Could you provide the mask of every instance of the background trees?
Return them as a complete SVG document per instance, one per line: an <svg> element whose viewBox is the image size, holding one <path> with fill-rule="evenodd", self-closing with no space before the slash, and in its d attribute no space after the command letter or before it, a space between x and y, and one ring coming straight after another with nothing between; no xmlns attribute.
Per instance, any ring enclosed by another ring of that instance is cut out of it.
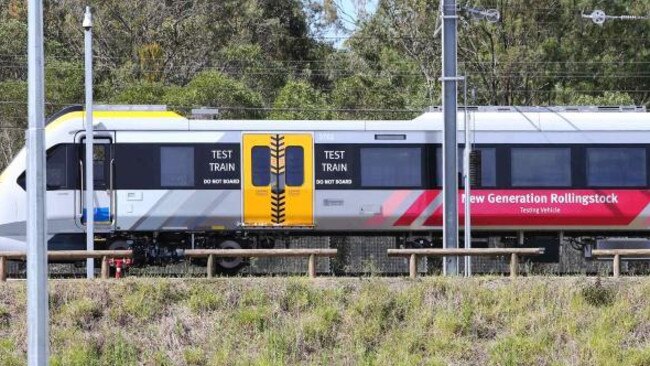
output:
<svg viewBox="0 0 650 366"><path fill-rule="evenodd" d="M219 118L410 119L428 106L440 104L440 46L437 2L424 0L379 0L375 12L358 16L356 27L350 27L351 18L335 0L140 0L136 1L108 0L93 2L95 18L95 95L99 103L165 104L182 113L201 106L220 108ZM503 21L493 24L462 18L459 27L459 72L467 75L476 97L469 103L495 105L650 104L649 21L608 21L601 28L579 17L582 12L600 8L611 14L650 14L650 3L630 0L479 0L471 5L500 9ZM0 0L0 170L21 147L26 118L25 92L27 26L24 0ZM45 15L47 113L51 113L66 105L83 103L83 35L80 23L86 0L46 1ZM344 43L338 35L346 35Z"/></svg>

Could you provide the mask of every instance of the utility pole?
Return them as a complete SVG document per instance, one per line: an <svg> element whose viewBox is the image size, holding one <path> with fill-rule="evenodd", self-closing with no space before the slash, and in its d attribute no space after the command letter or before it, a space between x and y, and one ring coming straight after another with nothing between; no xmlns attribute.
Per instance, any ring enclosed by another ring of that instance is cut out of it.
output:
<svg viewBox="0 0 650 366"><path fill-rule="evenodd" d="M442 78L444 123L443 140L443 235L444 248L458 248L458 178L457 155L457 41L457 9L455 0L442 0L442 8L443 28L442 32L443 44L443 51L442 60L443 74ZM454 276L458 275L458 257L443 257L443 274Z"/></svg>
<svg viewBox="0 0 650 366"><path fill-rule="evenodd" d="M464 140L465 144L463 163L464 201L464 248L471 249L471 197L470 160L472 151L470 122L467 109L467 74L464 78L463 88L464 98L463 97L464 109L464 128L465 136ZM464 261L464 269L466 277L471 277L471 256L465 256Z"/></svg>
<svg viewBox="0 0 650 366"><path fill-rule="evenodd" d="M47 247L46 186L45 140L44 127L44 61L43 38L43 13L42 0L29 0L28 5L28 128L26 137L27 141L27 172L26 176L27 190L27 274L28 302L27 320L28 350L27 359L30 366L48 365L49 352L49 323L47 271Z"/></svg>
<svg viewBox="0 0 650 366"><path fill-rule="evenodd" d="M86 144L85 159L85 166L86 188L85 197L86 219L86 247L88 251L94 250L94 170L93 145L94 141L93 126L93 89L92 42L92 16L90 6L86 6L83 22L85 45L85 140ZM87 278L90 279L94 278L94 259L87 258Z"/></svg>
<svg viewBox="0 0 650 366"><path fill-rule="evenodd" d="M441 79L443 90L443 108L444 120L443 143L443 238L444 248L458 248L458 173L457 152L458 148L457 141L457 82L462 81L466 82L465 78L457 76L457 9L455 0L441 0L443 51L442 59L443 75ZM463 11L474 19L485 20L493 23L500 21L500 12L495 9L489 9L462 7ZM458 275L458 257L443 257L443 274L448 275ZM466 210L466 222L465 240L471 242L470 212L468 204ZM465 189L469 196L470 186L466 184ZM465 260L466 265L471 265L471 260ZM467 121L465 128L467 133ZM468 274L471 275L471 268Z"/></svg>

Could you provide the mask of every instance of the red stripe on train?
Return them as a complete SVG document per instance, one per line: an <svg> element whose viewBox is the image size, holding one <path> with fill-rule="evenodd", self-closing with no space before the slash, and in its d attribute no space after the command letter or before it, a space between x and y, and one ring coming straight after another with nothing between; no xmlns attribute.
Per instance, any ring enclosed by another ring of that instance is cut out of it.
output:
<svg viewBox="0 0 650 366"><path fill-rule="evenodd" d="M410 226L422 213L431 203L438 195L441 191L431 190L427 190L422 193L406 211L394 224L394 226Z"/></svg>
<svg viewBox="0 0 650 366"><path fill-rule="evenodd" d="M399 190L392 193L382 204L381 214L373 216L367 220L365 224L368 226L381 226L387 218L391 217L395 212L403 201L407 198L411 191L405 190Z"/></svg>

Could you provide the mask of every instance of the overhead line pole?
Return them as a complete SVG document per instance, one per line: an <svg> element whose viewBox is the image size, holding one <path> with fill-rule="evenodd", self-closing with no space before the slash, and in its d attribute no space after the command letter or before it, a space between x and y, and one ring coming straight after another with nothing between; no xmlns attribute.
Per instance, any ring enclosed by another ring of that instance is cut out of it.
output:
<svg viewBox="0 0 650 366"><path fill-rule="evenodd" d="M27 192L27 286L28 293L27 302L27 336L28 340L27 359L30 366L47 365L49 352L49 329L47 269L47 243L46 196L46 179L44 117L44 61L43 38L43 13L42 0L29 0L28 5L28 127L26 136L27 142L27 172L26 176Z"/></svg>
<svg viewBox="0 0 650 366"><path fill-rule="evenodd" d="M464 208L464 248L471 249L472 245L471 240L471 194L470 161L472 150L471 131L470 122L467 109L467 83L468 79L465 74L463 85L464 121L464 141L465 145L463 159ZM471 256L466 256L464 259L464 271L466 277L472 277L471 264Z"/></svg>
<svg viewBox="0 0 650 366"><path fill-rule="evenodd" d="M443 74L442 79L444 125L443 158L443 240L445 249L458 248L458 178L457 155L457 87L457 39L457 9L455 0L443 0L442 7L443 28L442 32L443 44L443 53L442 58ZM443 274L454 276L458 275L458 257L443 257Z"/></svg>
<svg viewBox="0 0 650 366"><path fill-rule="evenodd" d="M86 227L86 249L90 251L94 250L94 172L93 145L94 141L93 124L93 81L92 77L93 73L92 66L92 16L90 6L86 6L83 22L85 47L85 136L86 142L85 161L86 193L85 191ZM88 257L86 266L88 279L94 278L94 259Z"/></svg>

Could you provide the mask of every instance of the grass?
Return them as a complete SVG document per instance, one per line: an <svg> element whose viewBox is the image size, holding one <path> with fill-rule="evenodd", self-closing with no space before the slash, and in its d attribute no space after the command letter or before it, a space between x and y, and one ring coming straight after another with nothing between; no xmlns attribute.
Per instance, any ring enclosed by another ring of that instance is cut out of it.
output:
<svg viewBox="0 0 650 366"><path fill-rule="evenodd" d="M650 365L650 279L640 278L609 279L540 277L520 278L514 281L502 278L427 278L415 280L371 277L309 280L302 278L234 278L207 280L157 279L134 279L89 283L84 280L50 281L51 335L51 365L85 365L373 365ZM24 281L0 284L0 366L24 365L26 345Z"/></svg>

